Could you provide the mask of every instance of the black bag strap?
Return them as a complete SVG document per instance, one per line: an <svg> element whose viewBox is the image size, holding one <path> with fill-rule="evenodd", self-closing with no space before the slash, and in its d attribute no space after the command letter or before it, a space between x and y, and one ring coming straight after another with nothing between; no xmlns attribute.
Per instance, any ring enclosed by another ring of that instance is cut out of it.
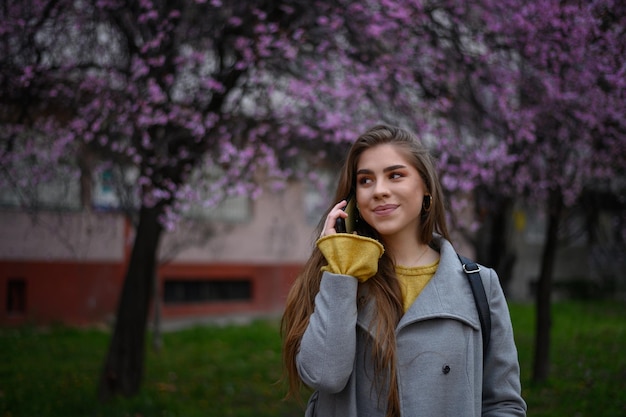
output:
<svg viewBox="0 0 626 417"><path fill-rule="evenodd" d="M490 339L491 325L490 310L482 280L479 273L480 269L479 265L459 254L457 254L461 262L471 287L477 309L482 331L483 345L483 356L487 351Z"/></svg>

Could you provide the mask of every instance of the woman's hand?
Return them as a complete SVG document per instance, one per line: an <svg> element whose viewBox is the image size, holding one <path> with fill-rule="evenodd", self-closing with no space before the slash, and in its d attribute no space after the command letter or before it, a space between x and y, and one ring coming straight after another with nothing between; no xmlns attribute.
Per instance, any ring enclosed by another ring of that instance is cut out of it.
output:
<svg viewBox="0 0 626 417"><path fill-rule="evenodd" d="M347 200L342 200L333 207L330 211L325 221L323 229L320 236L321 237L337 233L335 228L336 222L338 218L347 218L348 214L342 209L347 205Z"/></svg>

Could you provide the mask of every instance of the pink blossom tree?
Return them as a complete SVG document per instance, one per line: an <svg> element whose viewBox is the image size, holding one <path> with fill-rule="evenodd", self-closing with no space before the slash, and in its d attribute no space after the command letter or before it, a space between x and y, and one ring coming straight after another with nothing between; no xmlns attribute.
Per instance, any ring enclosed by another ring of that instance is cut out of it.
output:
<svg viewBox="0 0 626 417"><path fill-rule="evenodd" d="M341 150L364 128L380 121L408 126L437 148L445 174L444 182L451 192L469 192L478 187L503 198L527 197L546 202L557 223L561 206L574 202L586 184L624 172L624 7L614 0L595 0L583 4L543 0L529 4L520 0L481 1L349 0L226 2L220 0L138 1L9 0L0 10L0 88L3 185L22 190L29 182L41 183L61 166L88 177L96 161L137 170L138 193L132 215L136 220L136 236L119 304L115 328L101 377L100 398L136 393L142 379L144 339L158 243L163 231L174 226L191 201L211 207L230 194L258 195L262 187L256 182L259 172L275 187L294 175L314 181L313 170L294 163L296 158L310 167ZM549 303L551 264L556 243L549 236L543 261L537 345L545 335L545 305ZM199 188L189 182L200 171L207 173Z"/></svg>
<svg viewBox="0 0 626 417"><path fill-rule="evenodd" d="M597 190L610 189L614 179L625 176L626 157L626 4L617 1L561 2L544 0L527 3L511 0L507 1L483 1L467 15L467 22L475 15L480 21L480 33L472 38L484 53L477 53L476 70L467 75L471 110L462 113L474 118L463 126L473 126L475 140L465 144L454 138L440 142L446 158L451 158L447 167L453 187L460 178L486 190L494 201L526 200L531 204L544 207L548 221L543 252L538 273L536 331L533 377L536 381L546 380L549 370L551 283L556 252L559 246L558 232L564 209L578 202L587 189ZM456 104L467 105L467 99Z"/></svg>
<svg viewBox="0 0 626 417"><path fill-rule="evenodd" d="M212 207L228 195L257 194L261 187L255 181L259 171L277 186L292 175L307 175L293 170L293 157L310 150L309 162L359 129L343 112L338 115L348 121L339 131L332 107L323 121L307 122L299 115L306 111L309 92L326 83L326 73L318 73L316 83L298 82L310 63L321 60L334 27L324 17L331 7L304 2L238 2L204 1L154 2L36 0L7 2L1 8L2 69L0 83L2 90L2 161L4 185L23 191L31 184L43 184L62 166L88 177L96 161L137 169L138 199L132 216L136 221L136 235L119 303L115 327L98 389L102 400L117 394L133 395L142 380L144 340L158 244L164 228L174 228L179 214L193 201ZM208 173L202 194L188 182L199 170ZM22 192L22 204L27 207L36 201ZM335 64L329 59L327 71Z"/></svg>
<svg viewBox="0 0 626 417"><path fill-rule="evenodd" d="M174 227L179 216L192 201L211 207L229 195L246 194L255 196L262 187L255 182L259 173L275 187L292 175L315 180L315 175L306 169L295 170L294 158L314 166L317 161L333 154L367 126L386 117L386 113L404 100L416 100L416 93L402 92L396 87L409 85L400 73L396 83L391 52L394 44L383 38L408 20L398 5L393 15L379 17L380 3L362 5L328 1L265 1L261 2L183 1L174 2L101 0L94 3L69 0L8 1L2 8L1 42L2 134L3 185L22 191L30 184L44 184L62 166L88 183L97 162L137 171L137 195L131 214L137 230L118 306L115 327L99 385L101 400L117 394L133 395L138 389L143 373L143 350L157 248L164 229ZM201 193L188 181L200 171L207 173ZM25 207L37 200L22 194ZM89 204L88 191L83 202ZM387 65L377 68L386 59Z"/></svg>

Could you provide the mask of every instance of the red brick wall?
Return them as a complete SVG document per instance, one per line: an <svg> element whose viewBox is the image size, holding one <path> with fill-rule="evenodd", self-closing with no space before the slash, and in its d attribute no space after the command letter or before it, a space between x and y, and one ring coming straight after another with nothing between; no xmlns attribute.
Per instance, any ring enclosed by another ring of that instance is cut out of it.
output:
<svg viewBox="0 0 626 417"><path fill-rule="evenodd" d="M163 318L174 318L209 315L248 313L273 314L282 310L290 286L301 267L300 265L237 265L227 264L205 265L179 265L167 265L159 269L159 275L162 295L164 280L189 279L209 280L214 279L226 280L231 279L239 280L243 278L251 282L252 290L252 296L249 302L240 301L210 302L191 304L163 305Z"/></svg>
<svg viewBox="0 0 626 417"><path fill-rule="evenodd" d="M111 317L115 307L124 272L121 264L109 263L36 262L1 262L0 268L0 305L2 309L0 313L0 324L43 323L51 323L86 324L101 321ZM25 284L25 312L13 313L8 312L8 281L17 279L23 280Z"/></svg>
<svg viewBox="0 0 626 417"><path fill-rule="evenodd" d="M30 262L1 261L0 266L0 325L9 325L31 323L39 324L56 322L74 325L91 324L110 320L114 316L125 271L123 263ZM162 319L246 313L273 314L281 311L289 288L301 265L286 265L172 264L163 266L158 271L161 298L164 279L247 279L251 281L252 292L250 301L188 303L162 305ZM8 292L9 280L22 279L25 284L25 308L23 312L8 312Z"/></svg>

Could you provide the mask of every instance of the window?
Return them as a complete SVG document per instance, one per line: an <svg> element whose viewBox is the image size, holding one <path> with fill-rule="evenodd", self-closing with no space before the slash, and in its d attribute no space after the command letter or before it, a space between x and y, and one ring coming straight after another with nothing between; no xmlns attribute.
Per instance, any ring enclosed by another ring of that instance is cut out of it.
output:
<svg viewBox="0 0 626 417"><path fill-rule="evenodd" d="M100 167L93 172L92 197L92 203L95 208L106 210L127 209L137 208L141 205L139 204L138 177L138 169L131 167L119 167L107 168Z"/></svg>
<svg viewBox="0 0 626 417"><path fill-rule="evenodd" d="M18 279L10 279L7 283L7 304L6 302L7 313L12 314L24 314L26 311L26 283L24 279Z"/></svg>
<svg viewBox="0 0 626 417"><path fill-rule="evenodd" d="M221 182L220 178L228 174L212 161L207 161L206 164L202 164L195 169L186 183L186 187L192 191L193 197L185 201L189 206L184 215L189 219L213 222L240 223L249 221L252 217L251 199L249 192L242 190L236 191L237 187L229 186L217 188L213 185Z"/></svg>
<svg viewBox="0 0 626 417"><path fill-rule="evenodd" d="M63 210L76 210L80 209L80 184L78 178L66 167L59 167L57 170L49 169L45 171L48 179L44 180L40 180L36 178L29 172L17 171L10 174L18 176L20 185L15 187L6 186L0 189L0 206L13 208L24 206L32 207L38 209ZM20 167L28 170L28 166Z"/></svg>
<svg viewBox="0 0 626 417"><path fill-rule="evenodd" d="M239 223L247 221L251 218L252 214L250 197L245 196L237 196L227 197L218 204L207 209L198 203L192 205L186 214L189 218L201 220L214 221L218 221L234 223Z"/></svg>
<svg viewBox="0 0 626 417"><path fill-rule="evenodd" d="M252 286L250 280L242 278L233 280L209 280L187 279L166 279L164 285L164 302L168 304L181 303L195 303L239 301L251 301L252 297Z"/></svg>
<svg viewBox="0 0 626 417"><path fill-rule="evenodd" d="M320 215L331 202L330 200L334 192L339 175L328 170L321 169L305 183L304 200L304 207L307 224L312 226L317 225L320 219Z"/></svg>
<svg viewBox="0 0 626 417"><path fill-rule="evenodd" d="M13 148L12 152L20 157L3 160L3 171L0 177L0 206L15 208L24 207L39 209L64 210L80 210L80 179L78 173L78 168L72 158L66 156L59 158L55 142L48 137L39 135L36 131L26 131L17 136L17 140L13 141ZM72 146L67 146L62 152L68 152Z"/></svg>
<svg viewBox="0 0 626 417"><path fill-rule="evenodd" d="M92 201L93 207L102 208L119 208L120 204L116 191L114 182L115 180L113 170L109 168L95 173L94 178Z"/></svg>

